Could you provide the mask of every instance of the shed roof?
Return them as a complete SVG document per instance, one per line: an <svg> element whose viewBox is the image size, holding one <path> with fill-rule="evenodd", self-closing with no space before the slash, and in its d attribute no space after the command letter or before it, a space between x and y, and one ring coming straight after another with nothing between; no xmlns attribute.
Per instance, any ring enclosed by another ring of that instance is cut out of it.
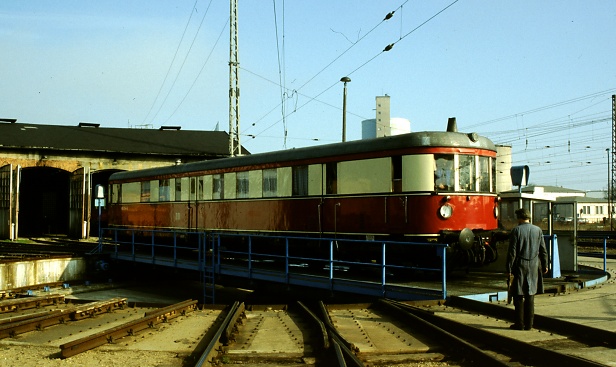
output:
<svg viewBox="0 0 616 367"><path fill-rule="evenodd" d="M71 150L93 152L117 152L131 154L143 154L213 156L228 156L229 152L227 131L205 131L173 129L146 129L97 127L97 124L81 124L82 126L45 125L40 124L18 123L11 121L0 123L0 149L24 149L59 150Z"/></svg>

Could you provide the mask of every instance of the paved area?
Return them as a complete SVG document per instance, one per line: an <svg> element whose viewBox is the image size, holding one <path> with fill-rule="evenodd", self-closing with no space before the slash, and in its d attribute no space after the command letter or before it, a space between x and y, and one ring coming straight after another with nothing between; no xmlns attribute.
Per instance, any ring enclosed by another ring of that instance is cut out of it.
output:
<svg viewBox="0 0 616 367"><path fill-rule="evenodd" d="M546 293L535 297L535 314L562 319L570 322L577 323L600 329L616 332L616 260L607 260L607 275L604 271L603 259L587 257L578 257L578 272L574 274L564 274L559 279L545 279ZM566 353L597 362L607 366L616 366L616 348L578 346L566 337L536 329L525 331L511 330L509 321L483 317L454 308L441 306L431 309L443 316L496 333L539 345L566 346ZM448 282L448 294L455 295L487 302L493 302L513 310L513 304L506 304L506 284L504 274L497 271L483 273L479 270L463 276L453 277Z"/></svg>
<svg viewBox="0 0 616 367"><path fill-rule="evenodd" d="M558 318L606 330L616 331L616 260L607 259L607 266L608 278L602 282L588 282L584 288L568 289L564 292L536 297L535 304L535 313L543 315ZM578 261L579 265L599 270L603 270L603 259L580 257Z"/></svg>

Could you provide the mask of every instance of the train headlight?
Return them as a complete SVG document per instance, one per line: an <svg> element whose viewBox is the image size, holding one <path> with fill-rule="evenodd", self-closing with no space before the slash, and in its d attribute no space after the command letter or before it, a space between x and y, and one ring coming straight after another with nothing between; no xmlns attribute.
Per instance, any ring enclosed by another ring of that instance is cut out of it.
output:
<svg viewBox="0 0 616 367"><path fill-rule="evenodd" d="M453 212L453 210L452 206L448 204L445 204L441 206L439 210L439 214L442 218L447 219L451 217Z"/></svg>
<svg viewBox="0 0 616 367"><path fill-rule="evenodd" d="M495 206L494 210L494 214L495 218L498 218L499 216L499 210L498 206Z"/></svg>

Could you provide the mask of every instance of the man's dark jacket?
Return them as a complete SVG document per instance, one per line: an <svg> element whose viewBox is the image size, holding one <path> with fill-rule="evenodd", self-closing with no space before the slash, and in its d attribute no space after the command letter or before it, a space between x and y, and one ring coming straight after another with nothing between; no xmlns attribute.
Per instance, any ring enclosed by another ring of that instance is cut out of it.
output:
<svg viewBox="0 0 616 367"><path fill-rule="evenodd" d="M547 268L548 257L542 230L538 227L529 223L522 223L513 229L510 236L506 267L506 272L513 274L514 278L510 291L512 295L534 295L538 293L543 293L543 269Z"/></svg>

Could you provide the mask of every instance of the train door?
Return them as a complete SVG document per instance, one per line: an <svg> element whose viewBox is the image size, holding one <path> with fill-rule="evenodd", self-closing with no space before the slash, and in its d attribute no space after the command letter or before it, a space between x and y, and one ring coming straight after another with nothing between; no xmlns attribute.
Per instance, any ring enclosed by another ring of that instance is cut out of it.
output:
<svg viewBox="0 0 616 367"><path fill-rule="evenodd" d="M19 192L19 186L21 170L21 166L17 165L14 169L11 163L0 168L0 239L4 239L15 240L18 235Z"/></svg>
<svg viewBox="0 0 616 367"><path fill-rule="evenodd" d="M91 191L90 182L91 174L89 168L80 168L72 173L70 179L70 191L69 198L70 202L69 207L69 236L76 238L83 239L88 237L90 217L90 195Z"/></svg>
<svg viewBox="0 0 616 367"><path fill-rule="evenodd" d="M404 233L408 224L408 196L401 196L400 194L403 190L403 162L403 156L391 156L391 189L392 195L388 195L384 196L385 216L384 221L387 226L392 230L399 233Z"/></svg>

